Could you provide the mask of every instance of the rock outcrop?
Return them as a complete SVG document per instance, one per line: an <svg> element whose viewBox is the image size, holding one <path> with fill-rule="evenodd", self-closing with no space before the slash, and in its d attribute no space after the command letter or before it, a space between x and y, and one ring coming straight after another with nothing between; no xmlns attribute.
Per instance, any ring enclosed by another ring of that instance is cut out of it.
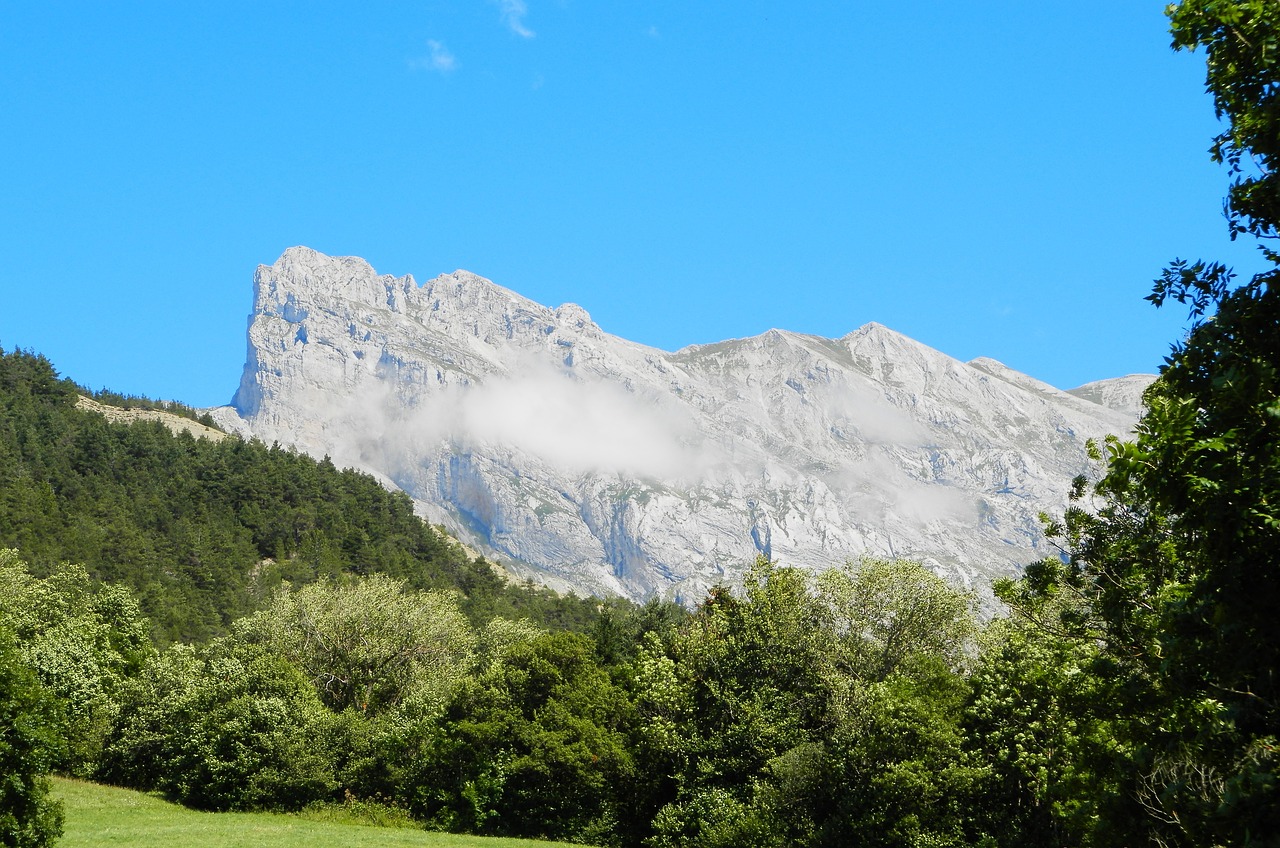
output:
<svg viewBox="0 0 1280 848"><path fill-rule="evenodd" d="M698 601L711 584L732 580L760 553L787 564L821 568L866 554L920 558L959 583L981 587L1050 552L1040 533L1037 513L1061 511L1071 479L1085 468L1085 439L1129 432L1135 421L1134 399L1150 378L1132 377L1064 392L986 358L963 363L875 323L835 340L777 330L754 337L664 352L606 334L575 304L549 309L463 270L417 285L412 277L379 276L365 261L293 247L255 275L247 364L232 406L214 411L221 425L375 473L413 496L425 516L524 574L582 591Z"/></svg>
<svg viewBox="0 0 1280 848"><path fill-rule="evenodd" d="M101 415L110 422L127 424L137 421L158 421L175 435L185 432L196 438L205 438L215 442L221 441L227 437L226 433L185 417L160 410L142 409L128 409L100 403L88 397L79 395L76 402L77 407Z"/></svg>

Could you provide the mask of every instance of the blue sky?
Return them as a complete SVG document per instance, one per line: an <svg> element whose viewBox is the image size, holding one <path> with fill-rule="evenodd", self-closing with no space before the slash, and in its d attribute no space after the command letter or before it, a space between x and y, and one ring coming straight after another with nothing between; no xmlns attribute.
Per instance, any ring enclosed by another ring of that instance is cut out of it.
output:
<svg viewBox="0 0 1280 848"><path fill-rule="evenodd" d="M1156 368L1183 327L1183 313L1143 302L1158 271L1172 257L1224 259L1246 269L1255 260L1246 246L1229 244L1220 208L1228 177L1205 153L1217 126L1203 83L1203 57L1171 52L1160 1L840 3L589 3L582 0L456 0L452 2L50 3L0 5L1 110L0 345L38 350L79 383L202 405L227 403L240 379L253 270L295 244L368 259L380 272L428 277L463 267L547 305L579 302L606 331L668 350L781 328L836 337L876 320L962 360L984 355L1062 387Z"/></svg>

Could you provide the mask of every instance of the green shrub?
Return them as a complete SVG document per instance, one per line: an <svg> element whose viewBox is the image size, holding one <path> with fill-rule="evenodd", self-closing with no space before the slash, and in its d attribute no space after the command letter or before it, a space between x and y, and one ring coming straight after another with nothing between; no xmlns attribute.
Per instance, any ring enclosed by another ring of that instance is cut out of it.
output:
<svg viewBox="0 0 1280 848"><path fill-rule="evenodd" d="M599 843L609 839L619 817L619 805L636 778L624 731L634 718L634 708L626 693L614 684L595 658L592 642L578 634L558 633L512 644L482 673L459 688L436 727L418 741L419 753L399 785L402 803L417 817L434 827L485 834Z"/></svg>
<svg viewBox="0 0 1280 848"><path fill-rule="evenodd" d="M50 844L62 834L62 807L49 797L49 784L45 776L61 751L60 718L56 703L41 687L32 671L24 664L11 633L0 626L0 844L12 848L39 848Z"/></svg>
<svg viewBox="0 0 1280 848"><path fill-rule="evenodd" d="M157 790L186 805L209 810L295 809L332 796L337 786L325 747L316 743L333 715L323 708L309 682L290 663L256 648L224 640L200 651L182 645L168 649L126 692L118 726L106 745L100 777L142 789Z"/></svg>
<svg viewBox="0 0 1280 848"><path fill-rule="evenodd" d="M125 587L99 584L90 577L82 565L60 563L47 578L37 578L30 573L15 551L0 549L0 624L11 628L22 656L44 688L62 704L66 744L61 759L53 765L61 772L85 778L95 770L102 745L119 709L118 692L126 679L136 674L153 651L149 636L149 623L142 616L133 594Z"/></svg>

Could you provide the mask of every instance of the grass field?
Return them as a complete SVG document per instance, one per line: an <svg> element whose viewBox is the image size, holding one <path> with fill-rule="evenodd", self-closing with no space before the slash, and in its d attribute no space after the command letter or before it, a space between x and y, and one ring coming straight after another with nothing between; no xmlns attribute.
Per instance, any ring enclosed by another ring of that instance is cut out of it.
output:
<svg viewBox="0 0 1280 848"><path fill-rule="evenodd" d="M63 801L66 816L64 837L57 843L60 848L97 848L101 846L132 846L136 848L355 848L535 848L552 848L565 843L450 835L403 828L385 828L314 821L295 815L256 813L206 813L193 811L138 792L56 777L53 781L54 795Z"/></svg>

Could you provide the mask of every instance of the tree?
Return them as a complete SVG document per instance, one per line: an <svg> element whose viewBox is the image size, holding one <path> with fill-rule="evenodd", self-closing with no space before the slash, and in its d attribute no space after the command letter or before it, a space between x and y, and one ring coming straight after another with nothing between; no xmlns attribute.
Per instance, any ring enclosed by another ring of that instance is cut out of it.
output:
<svg viewBox="0 0 1280 848"><path fill-rule="evenodd" d="M818 579L819 595L833 616L832 624L842 636L840 659L847 674L860 680L883 680L918 657L937 659L956 670L962 666L976 629L973 596L957 591L918 562L866 558L855 568L837 568L824 572Z"/></svg>
<svg viewBox="0 0 1280 848"><path fill-rule="evenodd" d="M1145 397L1147 408L1132 442L1110 441L1108 471L1092 491L1101 500L1093 510L1073 505L1061 527L1070 555L1069 567L1041 583L1042 592L1078 592L1090 605L1109 672L1123 682L1115 728L1132 752L1117 773L1126 781L1122 798L1110 812L1103 810L1093 839L1119 844L1150 840L1169 845L1280 845L1280 518L1280 256L1274 248L1280 214L1280 5L1271 0L1186 0L1168 8L1175 49L1206 50L1208 91L1227 126L1210 148L1213 159L1227 163L1232 180L1225 206L1230 236L1257 239L1265 268L1242 282L1222 263L1174 261L1156 282L1150 299L1158 306L1174 300L1189 307L1192 326Z"/></svg>
<svg viewBox="0 0 1280 848"><path fill-rule="evenodd" d="M274 446L232 438L215 442L171 433L157 422L114 423L76 405L81 389L59 375L43 356L0 350L0 548L17 548L36 574L48 574L62 561L82 563L93 579L128 586L136 595L158 641L205 641L228 632L231 621L259 608L284 581L299 586L321 578L381 573L419 589L458 589L461 609L475 625L494 617L531 618L543 624L586 631L595 623L597 601L505 581L487 562L469 555L440 528L431 527L414 514L412 500L402 492L390 492L371 477ZM156 404L129 398L130 405Z"/></svg>
<svg viewBox="0 0 1280 848"><path fill-rule="evenodd" d="M62 805L50 798L46 775L59 755L62 744L59 712L56 702L39 684L34 674L23 662L11 632L0 625L0 844L12 848L43 848L53 843L62 833Z"/></svg>
<svg viewBox="0 0 1280 848"><path fill-rule="evenodd" d="M1233 179L1226 208L1231 235L1247 234L1259 238L1275 238L1280 220L1280 196L1276 168L1280 161L1280 114L1276 108L1276 86L1280 76L1280 12L1271 0L1185 0L1168 8L1174 48L1193 50L1205 47L1208 69L1206 87L1213 96L1218 117L1227 119L1228 127L1215 139L1210 151L1213 161L1228 163Z"/></svg>
<svg viewBox="0 0 1280 848"><path fill-rule="evenodd" d="M479 675L464 682L452 698L438 724L420 742L421 748L400 787L400 800L418 818L437 828L486 834L564 840L594 844L611 839L624 812L620 808L635 777L624 731L632 724L633 707L626 693L612 682L596 658L591 641L581 635L561 632L508 642Z"/></svg>
<svg viewBox="0 0 1280 848"><path fill-rule="evenodd" d="M755 806L768 810L768 820L788 822L784 843L817 846L869 846L963 845L961 800L969 795L974 773L961 758L961 722L969 688L964 674L971 662L976 627L974 597L951 586L918 562L865 558L861 563L825 572L817 580L817 598L828 614L832 635L823 669L829 701L827 723L814 746L796 749L772 761Z"/></svg>
<svg viewBox="0 0 1280 848"><path fill-rule="evenodd" d="M352 707L375 714L393 708L410 698L444 700L450 686L462 676L474 648L475 637L453 598L443 593L410 591L402 582L377 574L339 585L325 579L296 590L282 589L268 608L236 623L236 633L245 641L262 644L294 663L314 684L322 700L336 712Z"/></svg>
<svg viewBox="0 0 1280 848"><path fill-rule="evenodd" d="M975 628L971 597L955 590L916 562L869 560L814 576L760 560L747 572L741 596L717 589L667 648L650 638L638 664L639 709L646 722L639 746L646 760L672 773L667 796L653 816L654 846L798 845L802 846L960 844L959 800L971 775L961 761L960 726L967 688L962 674Z"/></svg>
<svg viewBox="0 0 1280 848"><path fill-rule="evenodd" d="M14 633L22 655L44 687L60 701L64 713L66 744L63 757L57 764L59 770L87 777L94 770L103 741L119 710L119 691L126 680L137 674L152 652L148 622L142 617L137 602L127 587L97 584L80 565L62 563L46 578L34 578L13 550L0 550L0 625L7 625Z"/></svg>
<svg viewBox="0 0 1280 848"><path fill-rule="evenodd" d="M781 567L761 558L745 573L741 595L716 587L667 648L652 639L641 665L640 709L652 725L642 737L644 757L667 775L667 787L655 787L651 797L662 808L648 812L654 820L655 846L750 844L761 825L750 811L754 786L767 775L771 761L816 742L828 719L832 695L824 672L833 638L829 614L813 594L809 574L798 569Z"/></svg>
<svg viewBox="0 0 1280 848"><path fill-rule="evenodd" d="M258 647L224 639L199 649L184 645L171 646L125 687L119 719L107 741L98 777L145 790L159 790L180 803L208 810L297 809L313 801L331 799L338 787L332 767L332 754L319 741L327 736L335 717L322 705L310 683L289 662Z"/></svg>
<svg viewBox="0 0 1280 848"><path fill-rule="evenodd" d="M1010 615L992 620L979 639L980 650L968 679L970 690L963 726L965 763L975 770L968 800L965 826L970 844L1033 845L1049 848L1081 845L1089 834L1104 799L1124 794L1114 767L1128 752L1116 736L1115 704L1124 698L1119 678L1109 675L1093 617L1083 599L1070 592L1041 593L1045 571L1061 572L1062 562L1050 560L1031 566L1026 580L997 582L996 595L1008 606Z"/></svg>

